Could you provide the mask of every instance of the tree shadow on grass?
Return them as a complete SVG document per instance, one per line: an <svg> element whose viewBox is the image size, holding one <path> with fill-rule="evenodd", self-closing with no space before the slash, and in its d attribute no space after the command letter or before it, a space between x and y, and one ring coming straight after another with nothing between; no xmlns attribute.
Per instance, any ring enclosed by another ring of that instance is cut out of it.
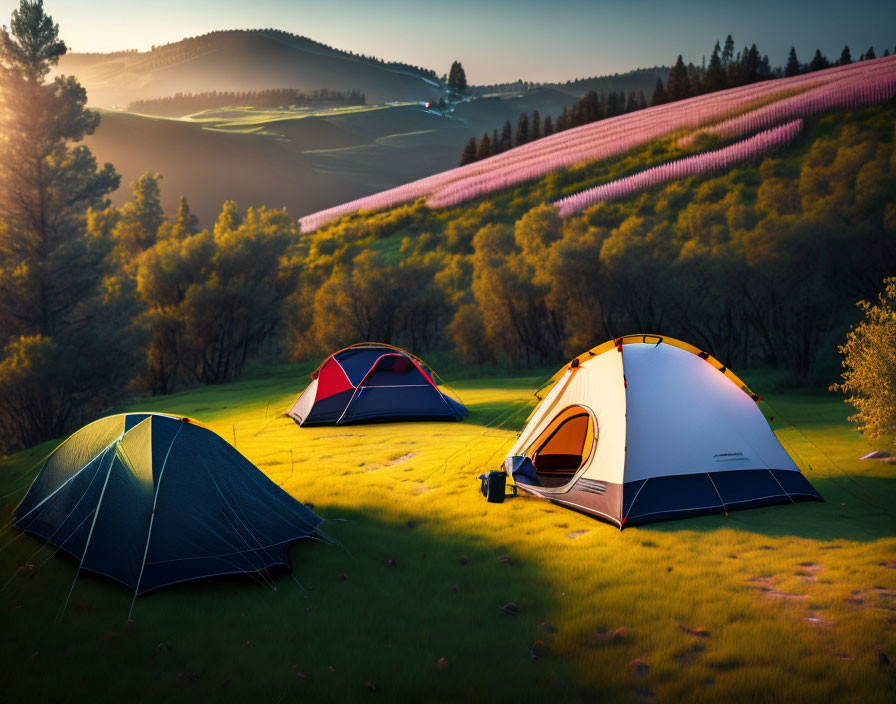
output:
<svg viewBox="0 0 896 704"><path fill-rule="evenodd" d="M822 541L845 540L864 542L896 537L896 479L850 475L819 477L804 472L814 488L824 497L824 502L799 502L795 504L782 504L756 509L733 511L728 516L718 515L639 526L640 530L670 533L685 530L710 533L721 529L730 528L773 537L795 537Z"/></svg>
<svg viewBox="0 0 896 704"><path fill-rule="evenodd" d="M329 507L327 514L341 518L323 523L323 529L342 545L300 540L290 550L292 574L241 575L204 579L163 588L137 599L133 624L125 624L132 593L110 580L82 572L61 621L55 621L74 576L76 561L53 556L38 570L20 568L38 544L28 535L0 556L3 575L15 575L0 599L5 619L2 653L6 671L17 674L4 685L10 699L93 701L98 693L128 701L140 698L190 701L209 698L244 701L251 696L263 701L354 700L379 691L390 700L454 701L465 696L506 701L555 696L562 685L564 698L584 699L586 692L576 692L572 664L558 657L535 661L529 653L535 639L551 640L538 627L557 607L554 583L541 567L515 556L490 535L448 533L437 520L413 515L390 519L344 506ZM509 615L502 607L515 602L519 613Z"/></svg>

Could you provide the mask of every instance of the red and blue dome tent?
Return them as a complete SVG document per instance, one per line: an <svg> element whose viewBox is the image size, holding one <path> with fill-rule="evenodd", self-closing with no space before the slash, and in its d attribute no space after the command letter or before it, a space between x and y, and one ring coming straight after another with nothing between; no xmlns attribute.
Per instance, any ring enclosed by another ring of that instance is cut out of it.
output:
<svg viewBox="0 0 896 704"><path fill-rule="evenodd" d="M465 406L441 390L437 375L421 360L403 349L384 344L364 342L353 345L330 355L311 376L311 382L299 397L287 415L302 426L327 425L368 422L423 420L462 420L468 412Z"/></svg>

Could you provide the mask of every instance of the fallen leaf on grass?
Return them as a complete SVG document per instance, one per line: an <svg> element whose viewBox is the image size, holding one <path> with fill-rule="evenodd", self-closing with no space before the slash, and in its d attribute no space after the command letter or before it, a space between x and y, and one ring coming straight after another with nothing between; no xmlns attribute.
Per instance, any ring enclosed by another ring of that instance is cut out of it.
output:
<svg viewBox="0 0 896 704"><path fill-rule="evenodd" d="M650 668L641 658L637 658L629 662L629 667L632 669L633 673L641 677L646 677L649 673Z"/></svg>
<svg viewBox="0 0 896 704"><path fill-rule="evenodd" d="M530 650L531 659L538 660L544 658L550 653L550 648L543 640L536 640Z"/></svg>
<svg viewBox="0 0 896 704"><path fill-rule="evenodd" d="M679 628L684 632L695 636L705 638L709 638L710 636L709 632L703 628L693 628L686 626L683 624L679 624Z"/></svg>
<svg viewBox="0 0 896 704"><path fill-rule="evenodd" d="M506 614L512 615L516 615L519 613L519 609L516 603L513 602L509 602L502 607L502 611Z"/></svg>

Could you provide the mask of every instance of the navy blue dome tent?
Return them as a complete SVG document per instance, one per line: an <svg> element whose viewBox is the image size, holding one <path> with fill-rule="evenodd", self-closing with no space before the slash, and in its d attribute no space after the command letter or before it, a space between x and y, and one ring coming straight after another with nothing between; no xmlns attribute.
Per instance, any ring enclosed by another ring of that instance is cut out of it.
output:
<svg viewBox="0 0 896 704"><path fill-rule="evenodd" d="M465 406L449 396L439 388L436 375L421 360L400 348L378 343L360 343L331 354L311 376L312 381L299 397L287 415L303 426L383 421L426 420L461 420L468 412Z"/></svg>
<svg viewBox="0 0 896 704"><path fill-rule="evenodd" d="M215 575L254 572L276 565L288 565L288 548L292 542L315 535L322 519L282 490L221 437L185 418L149 413L129 413L105 417L80 429L63 442L48 457L15 514L15 527L38 537L74 556L81 568L115 579L139 594L174 583Z"/></svg>

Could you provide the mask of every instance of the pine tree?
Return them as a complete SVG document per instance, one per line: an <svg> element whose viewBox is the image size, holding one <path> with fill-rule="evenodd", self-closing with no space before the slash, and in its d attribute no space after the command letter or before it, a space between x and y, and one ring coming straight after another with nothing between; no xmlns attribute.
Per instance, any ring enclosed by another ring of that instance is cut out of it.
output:
<svg viewBox="0 0 896 704"><path fill-rule="evenodd" d="M460 162L460 167L474 162L477 160L477 142L475 137L471 137L464 148Z"/></svg>
<svg viewBox="0 0 896 704"><path fill-rule="evenodd" d="M619 96L615 91L611 91L607 96L606 117L612 117L621 114L623 107L620 103Z"/></svg>
<svg viewBox="0 0 896 704"><path fill-rule="evenodd" d="M501 138L501 151L507 151L513 147L512 140L513 130L510 121L506 120L502 129Z"/></svg>
<svg viewBox="0 0 896 704"><path fill-rule="evenodd" d="M529 122L526 112L520 114L517 124L515 136L515 145L518 146L525 144L529 141Z"/></svg>
<svg viewBox="0 0 896 704"><path fill-rule="evenodd" d="M464 69L459 61L454 61L452 64L449 72L447 84L449 89L455 93L462 94L466 92L468 87Z"/></svg>
<svg viewBox="0 0 896 704"><path fill-rule="evenodd" d="M663 83L662 79L658 77L656 83L654 91L651 100L651 106L661 105L669 102Z"/></svg>
<svg viewBox="0 0 896 704"><path fill-rule="evenodd" d="M760 70L760 57L758 49L754 42L746 53L745 68L745 75L746 83L754 83L759 80Z"/></svg>
<svg viewBox="0 0 896 704"><path fill-rule="evenodd" d="M492 145L493 153L497 154L502 151L502 146L500 142L497 128L494 128L492 136Z"/></svg>
<svg viewBox="0 0 896 704"><path fill-rule="evenodd" d="M482 137L478 145L476 153L476 160L483 160L493 155L493 149L491 141L487 132L485 132Z"/></svg>
<svg viewBox="0 0 896 704"><path fill-rule="evenodd" d="M58 36L58 25L44 12L42 0L21 0L8 28L0 28L0 284L0 452L61 435L86 414L106 407L124 384L131 364L129 332L120 314L120 298L105 288L110 246L106 238L87 232L88 210L104 208L106 196L118 186L119 178L109 163L99 170L90 149L76 143L95 131L101 117L85 108L86 93L74 78L59 76L47 84L47 75L67 49Z"/></svg>
<svg viewBox="0 0 896 704"><path fill-rule="evenodd" d="M876 55L873 46L872 46L865 52L864 57L865 55L865 60L871 60L876 58Z"/></svg>
<svg viewBox="0 0 896 704"><path fill-rule="evenodd" d="M827 58L822 55L819 49L817 49L813 58L809 64L808 71L812 72L822 70L827 68L831 65Z"/></svg>
<svg viewBox="0 0 896 704"><path fill-rule="evenodd" d="M718 40L714 47L709 63L706 76L705 84L707 92L714 92L726 88L726 74L723 68L720 53L720 46Z"/></svg>
<svg viewBox="0 0 896 704"><path fill-rule="evenodd" d="M792 45L785 68L785 76L790 77L798 75L802 72L802 66L799 61L794 47Z"/></svg>
<svg viewBox="0 0 896 704"><path fill-rule="evenodd" d="M676 101L689 97L690 93L690 88L688 80L687 69L683 61L682 55L679 55L675 64L671 70L667 84L666 91L669 101Z"/></svg>
<svg viewBox="0 0 896 704"><path fill-rule="evenodd" d="M104 197L118 186L119 178L110 163L98 171L94 157L86 146L70 146L95 130L101 117L96 113L85 109L86 93L73 77L57 77L51 84L44 81L51 68L66 51L66 46L58 37L58 26L44 13L41 0L30 2L23 0L13 13L10 30L0 27L0 133L5 138L0 140L0 324L0 331L52 336L69 326L77 308L96 290L102 254L85 231L85 210L102 205Z"/></svg>
<svg viewBox="0 0 896 704"><path fill-rule="evenodd" d="M536 140L540 138L541 134L541 123L540 114L538 110L534 110L530 129L530 140Z"/></svg>
<svg viewBox="0 0 896 704"><path fill-rule="evenodd" d="M547 115L544 120L543 129L543 136L547 137L554 133L554 129L553 124L550 115Z"/></svg>
<svg viewBox="0 0 896 704"><path fill-rule="evenodd" d="M722 67L726 74L726 75L730 75L732 68L732 64L734 60L734 42L732 36L729 34L726 39L724 48L721 55L721 61Z"/></svg>
<svg viewBox="0 0 896 704"><path fill-rule="evenodd" d="M845 45L843 49L839 60L837 65L848 65L852 63L851 53L848 45Z"/></svg>

